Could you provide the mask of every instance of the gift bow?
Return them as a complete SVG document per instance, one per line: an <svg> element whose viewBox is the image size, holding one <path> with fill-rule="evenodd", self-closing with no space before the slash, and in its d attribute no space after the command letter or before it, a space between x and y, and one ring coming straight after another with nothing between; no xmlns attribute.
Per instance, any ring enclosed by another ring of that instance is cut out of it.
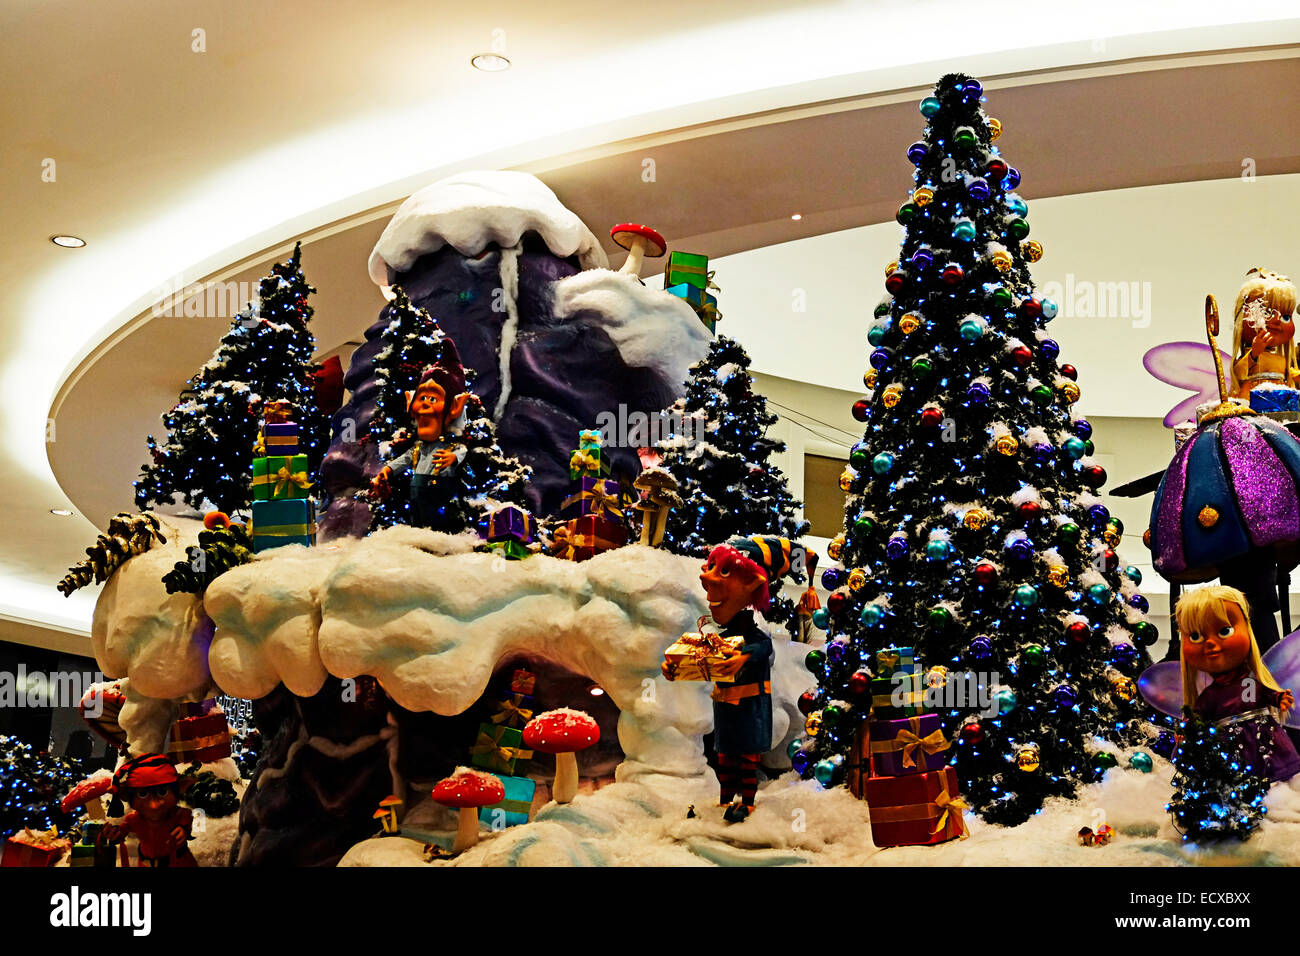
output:
<svg viewBox="0 0 1300 956"><path fill-rule="evenodd" d="M970 807L960 795L952 796L947 792L946 783L943 789L933 803L943 811L939 818L935 828L930 832L934 834L943 831L948 821L949 811L955 811L959 832L959 838L964 840L970 836L962 812Z"/></svg>
<svg viewBox="0 0 1300 956"><path fill-rule="evenodd" d="M592 502L596 509L596 513L608 513L620 517L624 516L621 506L621 492L610 493L603 487L598 486L587 490L583 490L568 497L562 502L562 506L566 508L585 500Z"/></svg>
<svg viewBox="0 0 1300 956"><path fill-rule="evenodd" d="M902 765L907 768L916 766L915 754L918 749L922 750L928 755L943 751L948 748L949 742L944 738L941 730L937 729L922 739L914 731L918 729L915 725L919 724L919 718L913 717L908 719L913 725L912 729L901 729L893 742L894 746L887 748L893 750L901 749L903 753Z"/></svg>
<svg viewBox="0 0 1300 956"><path fill-rule="evenodd" d="M493 723L499 724L510 721L516 715L522 722L526 723L533 717L533 710L521 707L513 700L503 700L501 704L501 709L491 718Z"/></svg>
<svg viewBox="0 0 1300 956"><path fill-rule="evenodd" d="M23 832L23 842L28 846L46 849L56 849L60 840L56 826L51 826L48 830L42 831L25 828Z"/></svg>
<svg viewBox="0 0 1300 956"><path fill-rule="evenodd" d="M584 449L578 449L573 452L570 459L570 470L600 470L600 462L598 456L592 454L590 450Z"/></svg>
<svg viewBox="0 0 1300 956"><path fill-rule="evenodd" d="M502 765L506 765L513 759L530 759L533 751L502 745L499 740L494 738L485 732L480 732L475 746L471 748L471 754L478 755L491 755Z"/></svg>
<svg viewBox="0 0 1300 956"><path fill-rule="evenodd" d="M272 477L272 482L275 486L274 493L280 496L288 495L291 485L305 490L311 484L304 473L293 473L288 466L282 466Z"/></svg>

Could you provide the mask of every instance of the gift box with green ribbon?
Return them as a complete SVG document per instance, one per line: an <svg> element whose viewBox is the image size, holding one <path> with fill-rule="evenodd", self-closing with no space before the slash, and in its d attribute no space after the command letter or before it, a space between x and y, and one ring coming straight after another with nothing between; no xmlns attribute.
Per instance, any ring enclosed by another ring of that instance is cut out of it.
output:
<svg viewBox="0 0 1300 956"><path fill-rule="evenodd" d="M938 716L934 714L925 714L920 716L890 720L874 720L869 722L867 729L872 775L877 776L899 776L941 769L947 764L950 742L943 735Z"/></svg>
<svg viewBox="0 0 1300 956"><path fill-rule="evenodd" d="M470 748L471 764L497 774L513 774L518 760L532 758L532 751L523 748L522 730L516 729L491 723L481 723L475 744Z"/></svg>
<svg viewBox="0 0 1300 956"><path fill-rule="evenodd" d="M255 501L270 501L307 498L312 484L308 476L307 456L303 453L291 456L278 456L258 457L253 459L253 497Z"/></svg>
<svg viewBox="0 0 1300 956"><path fill-rule="evenodd" d="M303 499L252 502L252 526L251 533L254 551L259 552L289 544L314 545L316 532L313 502Z"/></svg>
<svg viewBox="0 0 1300 956"><path fill-rule="evenodd" d="M903 672L897 672L890 677L873 679L871 685L873 716L881 720L919 716L925 713L925 689L922 675Z"/></svg>
<svg viewBox="0 0 1300 956"><path fill-rule="evenodd" d="M479 809L479 820L493 829L527 823L531 812L531 808L536 789L536 782L529 778L503 775L498 772L497 777L502 783L505 791L505 798L499 803Z"/></svg>
<svg viewBox="0 0 1300 956"><path fill-rule="evenodd" d="M677 251L669 252L664 274L664 289L684 283L704 291L709 287L710 279L708 268L708 257L704 255Z"/></svg>
<svg viewBox="0 0 1300 956"><path fill-rule="evenodd" d="M580 477L576 492L562 501L561 510L562 517L577 518L587 515L593 515L617 521L622 519L623 514L621 490L618 482L608 479L589 477Z"/></svg>
<svg viewBox="0 0 1300 956"><path fill-rule="evenodd" d="M901 776L873 776L866 781L865 789L873 841L879 847L915 845L930 845L968 836L962 813L968 807L959 794L956 770L951 766L939 770Z"/></svg>

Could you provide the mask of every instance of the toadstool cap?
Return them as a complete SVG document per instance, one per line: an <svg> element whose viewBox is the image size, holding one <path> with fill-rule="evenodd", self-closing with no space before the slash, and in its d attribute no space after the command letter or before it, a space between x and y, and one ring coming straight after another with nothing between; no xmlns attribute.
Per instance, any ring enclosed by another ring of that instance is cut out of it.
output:
<svg viewBox="0 0 1300 956"><path fill-rule="evenodd" d="M445 806L460 808L476 808L500 803L505 797L504 784L494 775L462 767L451 776L439 782L432 791L432 799Z"/></svg>
<svg viewBox="0 0 1300 956"><path fill-rule="evenodd" d="M527 724L523 732L523 741L526 747L540 752L554 754L575 752L594 745L600 738L599 724L589 715L579 710L565 708L542 713Z"/></svg>
<svg viewBox="0 0 1300 956"><path fill-rule="evenodd" d="M667 250L666 242L660 233L648 226L632 223L623 223L612 227L610 235L612 240L624 249L630 249L635 238L639 237L646 241L646 248L643 255L649 258L662 257Z"/></svg>

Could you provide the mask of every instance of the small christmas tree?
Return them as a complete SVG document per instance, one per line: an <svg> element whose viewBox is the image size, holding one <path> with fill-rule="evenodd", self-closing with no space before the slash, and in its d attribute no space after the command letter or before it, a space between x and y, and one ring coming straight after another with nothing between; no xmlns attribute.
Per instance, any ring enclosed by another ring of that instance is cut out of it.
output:
<svg viewBox="0 0 1300 956"><path fill-rule="evenodd" d="M295 408L303 449L314 472L327 444L328 421L317 408L311 359L316 343L307 326L313 311L307 300L314 290L305 279L300 264L300 246L296 246L289 262L276 264L259 285L259 301L249 304L236 318L211 359L190 381L178 404L162 417L169 436L160 444L151 434L147 440L151 459L135 484L135 499L141 510L150 504L172 505L176 494L190 507L200 511L214 509L229 513L248 509L251 498L250 463L264 404L284 399Z"/></svg>
<svg viewBox="0 0 1300 956"><path fill-rule="evenodd" d="M874 350L865 380L872 393L853 407L866 429L840 482L847 494L845 536L830 553L845 566L825 570L830 642L807 658L820 686L800 702L805 713L818 719L794 764L804 775L842 780L845 758L871 708L870 671L877 652L892 645L914 646L940 686L935 707L955 748L961 791L991 823L1023 823L1050 796L1067 796L1115 762L1093 737L1122 741L1143 732L1135 683L1157 634L1145 613L1138 568L1123 566L1116 552L1124 528L1095 494L1106 474L1092 455L1091 426L1069 408L1080 396L1074 367L1057 363L1059 348L1044 328L1058 307L1034 293L1028 267L1043 251L1028 235L1027 204L1013 191L1020 178L993 146L1002 125L983 114L979 82L956 74L945 76L919 107L928 121L924 140L908 148L917 183L896 216L905 229L899 260L886 270L887 299L878 306L867 337Z"/></svg>
<svg viewBox="0 0 1300 956"><path fill-rule="evenodd" d="M1241 762L1242 749L1234 739L1241 731L1241 726L1216 728L1211 722L1190 714L1180 727L1182 741L1175 756L1174 796L1168 806L1178 830L1188 841L1206 843L1231 839L1246 840L1259 826L1265 813L1264 800L1270 785L1267 772L1263 771L1271 751L1272 735L1259 734L1258 742L1260 766Z"/></svg>
<svg viewBox="0 0 1300 956"><path fill-rule="evenodd" d="M705 558L712 547L739 535L772 535L796 540L808 531L809 523L795 516L802 503L791 495L782 471L770 462L771 455L785 451L785 443L766 437L767 430L778 418L768 411L765 397L753 391L749 356L736 341L721 335L712 342L708 356L692 368L685 395L664 414L677 430L655 447L662 457L660 466L677 480L683 504L668 515L663 546L676 553ZM766 617L775 623L793 621L794 602L779 596L780 580L772 583L773 604Z"/></svg>
<svg viewBox="0 0 1300 956"><path fill-rule="evenodd" d="M79 782L91 772L82 762L57 757L37 749L16 738L0 736L0 841L25 828L44 831L55 825L62 834L75 822L78 813L64 814L59 802Z"/></svg>

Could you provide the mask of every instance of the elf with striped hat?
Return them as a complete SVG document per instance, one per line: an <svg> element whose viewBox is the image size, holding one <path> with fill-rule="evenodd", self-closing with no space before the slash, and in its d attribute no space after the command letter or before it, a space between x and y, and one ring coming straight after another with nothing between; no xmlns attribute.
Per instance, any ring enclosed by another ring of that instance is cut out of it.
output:
<svg viewBox="0 0 1300 956"><path fill-rule="evenodd" d="M113 776L112 792L132 807L120 825L106 827L99 838L106 843L120 843L131 833L139 838L139 867L195 867L199 865L186 844L191 837L192 811L178 805L180 793L193 778L181 779L167 755L152 753L129 758L119 766Z"/></svg>
<svg viewBox="0 0 1300 956"><path fill-rule="evenodd" d="M739 665L733 683L716 683L712 694L715 723L715 749L719 761L720 804L728 807L724 817L729 823L745 820L754 804L759 759L772 745L771 665L773 649L769 634L755 621L753 610L768 610L770 584L793 569L803 568L804 549L785 538L770 536L739 537L714 548L703 566L701 579L713 620L723 628L722 637L743 637L743 643L736 654Z"/></svg>

